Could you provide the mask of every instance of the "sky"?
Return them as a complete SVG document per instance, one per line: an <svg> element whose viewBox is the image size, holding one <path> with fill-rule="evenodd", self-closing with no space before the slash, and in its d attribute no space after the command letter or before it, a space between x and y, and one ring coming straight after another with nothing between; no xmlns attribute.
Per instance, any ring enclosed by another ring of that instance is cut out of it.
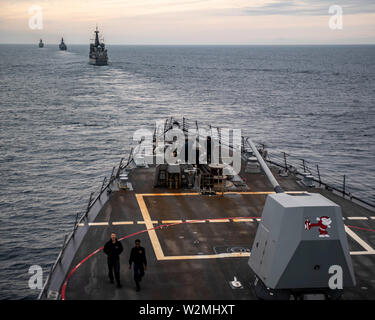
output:
<svg viewBox="0 0 375 320"><path fill-rule="evenodd" d="M35 43L41 38L47 43L58 43L62 35L68 44L87 44L92 36L96 23L107 44L145 44L156 45L160 44L173 45L195 44L200 45L220 44L224 45L301 44L375 44L375 0L211 0L34 0L0 0L0 43ZM329 8L334 5L340 6L334 10L329 13ZM342 20L335 16L342 11ZM340 21L342 21L342 28L337 28Z"/></svg>

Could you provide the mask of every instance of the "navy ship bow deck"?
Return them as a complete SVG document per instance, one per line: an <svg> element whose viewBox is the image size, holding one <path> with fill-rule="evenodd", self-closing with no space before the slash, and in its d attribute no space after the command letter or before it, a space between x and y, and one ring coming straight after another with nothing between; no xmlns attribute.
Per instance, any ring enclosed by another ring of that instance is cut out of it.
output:
<svg viewBox="0 0 375 320"><path fill-rule="evenodd" d="M240 176L242 181L233 181L220 190L211 194L204 194L193 188L180 188L155 186L156 165L140 165L136 163L136 154L132 153L126 164L121 163L117 170L113 170L110 179L104 181L99 196L90 200L86 213L74 224L74 229L68 238L64 239L64 245L39 298L44 299L207 299L229 300L256 299L251 287L253 274L247 262L267 195L275 192L263 172L249 172L246 151L244 147ZM344 299L373 299L375 295L374 271L375 261L375 212L371 204L363 203L326 187L321 181L310 187L301 182L307 176L297 170L284 174L283 163L269 162L272 172L283 190L296 195L307 192L319 193L341 206L357 283L356 287L345 290ZM113 230L122 242L124 251L120 257L121 270L120 274L123 288L117 289L108 281L106 261L102 248ZM136 292L132 272L128 267L128 257L137 237L146 251L148 265L141 292ZM119 188L119 178L125 171L129 188L125 190ZM235 276L243 286L237 289L230 285Z"/></svg>

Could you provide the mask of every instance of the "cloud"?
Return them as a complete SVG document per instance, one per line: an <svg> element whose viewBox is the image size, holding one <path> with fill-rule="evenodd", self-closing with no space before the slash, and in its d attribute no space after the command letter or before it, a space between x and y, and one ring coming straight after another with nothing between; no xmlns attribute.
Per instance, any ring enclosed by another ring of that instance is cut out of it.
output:
<svg viewBox="0 0 375 320"><path fill-rule="evenodd" d="M375 4L374 0L360 0L355 3L353 1L345 0L339 0L337 1L329 0L299 1L293 0L285 0L272 3L268 3L262 6L254 8L252 7L242 8L241 13L244 15L262 15L300 15L317 16L328 15L328 8L333 5L338 5L342 7L345 14L352 14L375 13Z"/></svg>

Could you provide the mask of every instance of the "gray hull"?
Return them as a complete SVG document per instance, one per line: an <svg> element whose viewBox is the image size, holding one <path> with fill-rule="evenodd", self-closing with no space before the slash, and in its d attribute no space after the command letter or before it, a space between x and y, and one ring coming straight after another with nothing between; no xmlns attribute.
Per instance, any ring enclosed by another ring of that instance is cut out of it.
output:
<svg viewBox="0 0 375 320"><path fill-rule="evenodd" d="M100 66L107 65L108 65L108 60L106 59L101 59L89 58L89 64L94 65Z"/></svg>

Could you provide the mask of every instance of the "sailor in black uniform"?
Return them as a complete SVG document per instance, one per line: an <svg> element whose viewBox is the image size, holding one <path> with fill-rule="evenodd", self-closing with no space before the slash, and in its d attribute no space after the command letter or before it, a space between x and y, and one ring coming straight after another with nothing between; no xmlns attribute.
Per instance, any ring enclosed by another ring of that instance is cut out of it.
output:
<svg viewBox="0 0 375 320"><path fill-rule="evenodd" d="M139 283L144 275L144 271L146 270L147 266L147 262L144 248L140 246L140 240L138 239L136 240L135 241L135 246L136 247L132 248L129 260L129 269L131 269L131 266L133 262L134 264L134 278L136 285L136 291L140 291L140 287Z"/></svg>
<svg viewBox="0 0 375 320"><path fill-rule="evenodd" d="M103 252L107 255L108 271L109 269L108 275L111 283L114 283L113 271L115 276L117 287L120 288L122 287L120 281L120 265L119 256L123 250L123 248L122 244L118 241L115 233L111 233L111 239L105 244Z"/></svg>

